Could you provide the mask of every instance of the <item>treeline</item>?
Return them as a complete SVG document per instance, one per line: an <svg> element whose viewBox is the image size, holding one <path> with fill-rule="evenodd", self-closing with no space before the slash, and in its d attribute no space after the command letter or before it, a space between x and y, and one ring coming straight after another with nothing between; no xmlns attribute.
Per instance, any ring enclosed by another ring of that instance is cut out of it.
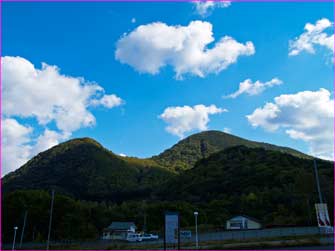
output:
<svg viewBox="0 0 335 251"><path fill-rule="evenodd" d="M95 240L101 237L103 229L113 221L134 221L140 230L143 230L144 216L146 214L147 230L161 233L163 226L163 215L166 210L181 212L181 228L194 228L194 211L199 211L199 223L207 228L223 229L226 221L229 217L241 213L256 217L266 226L285 225L316 225L315 214L313 202L304 202L303 198L293 201L289 205L277 204L272 212L259 215L264 211L262 199L259 194L250 193L237 197L227 197L205 203L191 203L183 201L131 201L118 204L106 202L99 202L81 201L59 194L55 194L51 239L55 241L76 240ZM23 242L38 242L45 241L47 237L51 196L47 191L35 190L22 190L5 194L2 203L2 237L3 243L10 243L13 238L13 226L19 226L18 237L21 233L25 211L27 211L27 218ZM328 208L331 213L332 208Z"/></svg>

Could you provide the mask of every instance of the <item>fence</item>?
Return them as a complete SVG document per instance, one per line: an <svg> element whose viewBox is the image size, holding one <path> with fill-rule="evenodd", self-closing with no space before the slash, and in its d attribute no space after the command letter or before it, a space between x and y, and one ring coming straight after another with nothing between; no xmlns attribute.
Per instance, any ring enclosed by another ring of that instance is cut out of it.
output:
<svg viewBox="0 0 335 251"><path fill-rule="evenodd" d="M295 236L312 235L316 235L321 233L318 227L289 227L287 228L275 228L267 229L251 230L223 231L219 232L199 233L199 242L213 241L226 240L243 240L250 239L267 238L278 237ZM191 238L187 239L182 239L182 242L194 242L195 238L194 233Z"/></svg>

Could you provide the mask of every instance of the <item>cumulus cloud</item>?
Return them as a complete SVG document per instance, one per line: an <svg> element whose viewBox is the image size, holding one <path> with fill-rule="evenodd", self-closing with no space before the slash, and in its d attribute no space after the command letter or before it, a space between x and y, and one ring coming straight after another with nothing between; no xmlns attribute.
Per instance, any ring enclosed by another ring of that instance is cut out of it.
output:
<svg viewBox="0 0 335 251"><path fill-rule="evenodd" d="M264 89L270 88L277 85L281 85L283 83L280 79L276 78L273 78L272 80L265 82L264 83L257 80L257 81L253 83L251 79L247 79L240 83L239 85L239 89L235 92L227 96L224 96L224 98L235 98L244 93L250 96L258 95L259 94L266 90Z"/></svg>
<svg viewBox="0 0 335 251"><path fill-rule="evenodd" d="M200 131L207 130L207 125L210 120L208 116L228 111L225 109L219 108L214 105L207 106L200 104L192 107L190 106L184 106L170 107L166 108L160 116L161 119L169 125L165 128L168 132L181 138L183 138L185 133L191 131L196 130Z"/></svg>
<svg viewBox="0 0 335 251"><path fill-rule="evenodd" d="M111 95L105 94L104 89L96 83L85 81L86 79L62 75L57 67L42 63L42 68L38 69L28 60L21 57L4 56L1 62L3 82L3 118L8 119L12 119L18 117L22 119L31 118L36 119L39 125L44 128L44 133L36 139L31 138L27 140L28 134L23 138L14 138L12 137L3 144L3 149L7 149L8 153L13 156L19 155L26 156L16 161L9 162L5 159L2 166L10 166L14 165L18 167L26 160L33 155L70 137L73 132L81 128L95 125L95 117L89 109L92 106L100 105L110 108L123 104L122 99L113 94ZM55 123L58 131L52 131L47 128L50 123ZM11 120L9 120L12 125L16 124ZM8 131L3 131L4 135L8 133ZM23 130L21 126L15 126ZM25 154L19 154L23 150Z"/></svg>
<svg viewBox="0 0 335 251"><path fill-rule="evenodd" d="M333 54L334 50L334 38L333 23L325 18L318 20L315 24L307 23L304 28L305 32L298 37L293 40L289 41L289 56L295 56L299 54L304 51L314 54L315 52L315 46L319 46L329 49Z"/></svg>
<svg viewBox="0 0 335 251"><path fill-rule="evenodd" d="M29 144L31 135L33 128L19 124L15 119L4 119L1 121L2 131L2 169L1 171L2 175L14 170L19 166L23 165L30 157L31 149L32 148Z"/></svg>
<svg viewBox="0 0 335 251"><path fill-rule="evenodd" d="M91 126L95 124L95 118L91 112L87 109L91 99L94 97L103 95L104 91L102 87L95 83L88 82L81 78L76 78L59 74L59 69L55 66L51 66L43 62L41 69L36 69L32 63L21 57L11 57L7 56L2 58L3 84L3 113L7 116L34 117L37 119L40 125L45 125L54 121L59 129L65 132L70 133L82 127ZM118 99L115 95L106 95L96 101L104 105L111 105L110 99Z"/></svg>
<svg viewBox="0 0 335 251"><path fill-rule="evenodd" d="M187 26L170 26L164 23L158 22L140 26L128 34L124 34L117 43L117 48L114 57L122 63L127 64L131 66L141 73L158 74L161 68L169 65L174 69L177 79L181 79L183 75L188 74L200 77L204 77L208 74L213 73L218 73L237 61L238 57L243 56L249 56L255 54L255 49L253 43L249 41L244 44L238 42L231 37L227 36L222 37L217 43L210 48L207 46L214 41L211 24L207 22L197 21L193 21Z"/></svg>
<svg viewBox="0 0 335 251"><path fill-rule="evenodd" d="M105 107L108 108L112 108L118 106L120 106L124 101L120 98L114 94L110 95L103 95L102 98L98 99L93 99L91 103L92 105L96 106L100 105Z"/></svg>
<svg viewBox="0 0 335 251"><path fill-rule="evenodd" d="M200 16L205 17L211 14L214 9L217 8L226 8L230 6L232 2L228 1L194 1L193 3L195 6L196 11Z"/></svg>
<svg viewBox="0 0 335 251"><path fill-rule="evenodd" d="M304 91L293 94L289 94L281 95L275 98L273 103L268 103L263 107L258 108L251 114L246 117L253 127L260 127L273 132L281 128L292 138L302 140L309 144L310 154L318 157L328 159L333 159L333 141L334 137L333 133L334 123L333 124L334 116L334 100L330 98L331 94L328 90L322 88L317 91Z"/></svg>
<svg viewBox="0 0 335 251"><path fill-rule="evenodd" d="M33 156L39 153L56 145L60 142L67 139L71 135L66 134L63 134L52 130L46 129L45 129L43 133L39 136L38 137L34 146L33 147L31 152L31 156Z"/></svg>

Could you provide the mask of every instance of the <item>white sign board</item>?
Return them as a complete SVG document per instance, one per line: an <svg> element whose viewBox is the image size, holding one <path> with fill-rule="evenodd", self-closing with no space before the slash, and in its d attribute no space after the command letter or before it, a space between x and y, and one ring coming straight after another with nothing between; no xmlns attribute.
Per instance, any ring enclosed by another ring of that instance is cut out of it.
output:
<svg viewBox="0 0 335 251"><path fill-rule="evenodd" d="M174 243L172 244L178 243L178 239L179 221L179 215L178 213L168 212L166 213L165 214L165 242L168 243Z"/></svg>
<svg viewBox="0 0 335 251"><path fill-rule="evenodd" d="M315 204L317 218L318 226L321 227L330 227L331 225L331 224L328 213L327 204L325 203L317 203L319 204Z"/></svg>

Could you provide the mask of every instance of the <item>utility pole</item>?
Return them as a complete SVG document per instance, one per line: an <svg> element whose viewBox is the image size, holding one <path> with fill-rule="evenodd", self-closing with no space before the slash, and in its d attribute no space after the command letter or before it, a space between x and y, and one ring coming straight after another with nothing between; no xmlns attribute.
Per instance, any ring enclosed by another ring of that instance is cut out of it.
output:
<svg viewBox="0 0 335 251"><path fill-rule="evenodd" d="M47 246L46 250L49 250L50 240L51 229L52 221L53 208L54 200L54 195L55 191L53 189L52 191L51 205L50 212L49 227L48 233Z"/></svg>
<svg viewBox="0 0 335 251"><path fill-rule="evenodd" d="M143 218L144 216L143 221L143 232L145 233L147 230L147 221L146 206L146 201L144 200L142 205L143 209L142 207L143 211Z"/></svg>
<svg viewBox="0 0 335 251"><path fill-rule="evenodd" d="M321 191L320 186L318 171L316 161L314 158L314 169L316 182L318 194L320 203L322 204L323 203Z"/></svg>
<svg viewBox="0 0 335 251"><path fill-rule="evenodd" d="M25 225L26 225L27 213L28 213L26 209L24 216L24 220L22 229L20 241L20 245L19 246L21 250L24 235Z"/></svg>

